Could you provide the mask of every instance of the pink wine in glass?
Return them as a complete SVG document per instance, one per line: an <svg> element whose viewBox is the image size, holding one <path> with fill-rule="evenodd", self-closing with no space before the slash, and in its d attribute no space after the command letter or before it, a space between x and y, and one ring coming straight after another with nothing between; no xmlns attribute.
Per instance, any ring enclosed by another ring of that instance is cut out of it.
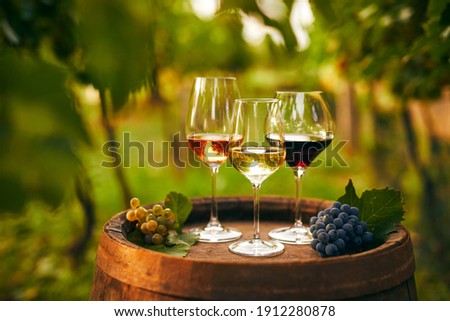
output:
<svg viewBox="0 0 450 321"><path fill-rule="evenodd" d="M227 160L228 156L228 149L232 146L230 145L238 144L242 141L242 137L238 137L234 136L232 140L229 134L211 134L207 133L205 134L193 134L188 136L188 143L189 147L199 159L203 161L206 165L211 166L219 166Z"/></svg>
<svg viewBox="0 0 450 321"><path fill-rule="evenodd" d="M190 148L199 159L203 161L206 165L211 166L219 166L227 160L228 156L228 146L230 142L230 135L226 134L207 134L193 134L188 137L188 144Z"/></svg>

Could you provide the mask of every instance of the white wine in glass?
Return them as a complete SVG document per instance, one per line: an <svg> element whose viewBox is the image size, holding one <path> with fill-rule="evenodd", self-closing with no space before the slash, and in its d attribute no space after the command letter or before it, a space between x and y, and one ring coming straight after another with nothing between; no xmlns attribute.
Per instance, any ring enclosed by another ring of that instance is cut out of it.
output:
<svg viewBox="0 0 450 321"><path fill-rule="evenodd" d="M199 234L199 241L204 242L225 242L235 240L241 237L242 233L236 229L224 226L220 223L218 215L218 207L216 199L216 178L220 166L228 160L228 148L231 142L233 126L232 120L234 104L234 100L239 97L239 92L236 78L232 77L196 77L193 84L190 96L189 105L186 123L186 133L189 147L198 158L206 165L210 168L212 181L211 206L210 219L206 226L196 228L190 231Z"/></svg>
<svg viewBox="0 0 450 321"><path fill-rule="evenodd" d="M280 100L281 116L284 129L284 143L286 147L286 162L292 169L295 177L296 191L295 220L293 225L279 228L269 232L270 238L284 243L293 244L310 244L312 237L310 231L302 224L301 199L302 177L306 170L312 162L331 142L333 138L333 128L334 124L326 101L322 92L317 91L313 92L296 92L278 91L275 97ZM278 138L274 136L268 139L277 141Z"/></svg>
<svg viewBox="0 0 450 321"><path fill-rule="evenodd" d="M279 242L261 239L259 222L260 210L259 193L261 184L281 166L285 159L285 149L283 139L282 125L279 110L278 99L237 99L235 103L236 107L235 126L234 137L237 138L229 151L230 160L234 168L236 169L249 180L253 188L254 204L254 226L253 237L251 240L234 242L229 246L229 250L234 253L245 256L275 256L284 252L284 245ZM271 135L275 135L280 139L269 143L267 138Z"/></svg>

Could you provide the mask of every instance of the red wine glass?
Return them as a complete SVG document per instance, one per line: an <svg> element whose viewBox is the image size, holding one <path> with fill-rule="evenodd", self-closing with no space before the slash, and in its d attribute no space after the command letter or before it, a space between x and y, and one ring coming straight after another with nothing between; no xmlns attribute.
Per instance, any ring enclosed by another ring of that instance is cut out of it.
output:
<svg viewBox="0 0 450 321"><path fill-rule="evenodd" d="M295 179L296 188L295 219L294 224L290 226L278 228L269 232L270 238L284 243L293 244L308 244L312 241L312 236L307 227L303 225L302 220L301 197L302 181L302 177L306 170L313 161L331 142L333 138L333 131L334 123L327 103L322 92L318 91L310 92L296 92L278 91L275 97L280 100L281 115L283 123L286 152L286 162L293 171Z"/></svg>

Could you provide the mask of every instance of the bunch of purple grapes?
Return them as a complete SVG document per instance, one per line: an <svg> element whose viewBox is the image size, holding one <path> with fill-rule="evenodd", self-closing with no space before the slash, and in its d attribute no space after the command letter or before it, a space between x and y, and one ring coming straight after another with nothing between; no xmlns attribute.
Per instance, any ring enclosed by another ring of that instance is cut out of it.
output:
<svg viewBox="0 0 450 321"><path fill-rule="evenodd" d="M317 216L310 217L310 228L313 238L311 242L311 247L319 253L321 257L327 257L336 256L350 252L356 252L370 246L373 241L373 233L369 231L367 223L359 220L359 209L346 204L342 204L336 201L331 207L319 212Z"/></svg>

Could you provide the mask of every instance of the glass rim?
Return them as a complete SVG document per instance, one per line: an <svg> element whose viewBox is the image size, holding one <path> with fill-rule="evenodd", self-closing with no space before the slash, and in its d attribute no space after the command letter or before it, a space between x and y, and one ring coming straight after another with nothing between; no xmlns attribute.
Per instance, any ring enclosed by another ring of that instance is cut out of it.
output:
<svg viewBox="0 0 450 321"><path fill-rule="evenodd" d="M237 80L237 78L233 76L201 76L197 76L193 78L195 79L199 79L212 80L216 79L221 80Z"/></svg>
<svg viewBox="0 0 450 321"><path fill-rule="evenodd" d="M278 103L280 100L276 98L239 98L235 99L235 102L254 102L271 103Z"/></svg>
<svg viewBox="0 0 450 321"><path fill-rule="evenodd" d="M320 94L325 93L321 90L305 91L295 91L283 90L279 90L281 91L276 91L276 94L311 94Z"/></svg>

